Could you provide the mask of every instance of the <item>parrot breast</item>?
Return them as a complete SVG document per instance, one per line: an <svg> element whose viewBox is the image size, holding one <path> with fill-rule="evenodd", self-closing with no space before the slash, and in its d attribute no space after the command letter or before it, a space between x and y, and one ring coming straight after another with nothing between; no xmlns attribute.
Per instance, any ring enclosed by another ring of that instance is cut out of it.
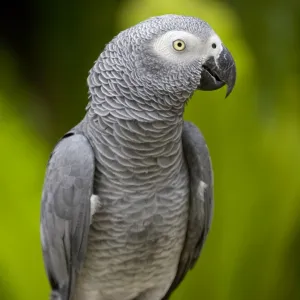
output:
<svg viewBox="0 0 300 300"><path fill-rule="evenodd" d="M161 298L166 292L175 276L186 233L188 216L188 203L189 193L187 168L183 157L181 140L182 126L182 120L174 122L156 122L140 123L128 120L113 120L108 117L90 115L90 119L86 123L86 133L94 149L96 160L96 165L94 185L94 193L99 197L100 209L95 212L90 229L87 256L77 284L76 300L97 299L132 300L146 292L156 294Z"/></svg>

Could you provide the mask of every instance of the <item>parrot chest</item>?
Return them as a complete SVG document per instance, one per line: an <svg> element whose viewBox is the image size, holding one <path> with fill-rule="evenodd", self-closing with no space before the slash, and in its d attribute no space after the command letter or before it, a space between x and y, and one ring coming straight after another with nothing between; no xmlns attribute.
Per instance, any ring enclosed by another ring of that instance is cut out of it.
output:
<svg viewBox="0 0 300 300"><path fill-rule="evenodd" d="M103 295L90 300L112 298L118 300L132 300L145 291L159 288L161 296L167 291L175 276L186 233L188 217L189 199L189 177L187 167L183 156L181 142L181 128L176 127L166 130L166 136L162 135L161 123L151 124L152 128L159 128L155 134L148 129L142 137L143 129L135 127L135 132L139 131L141 135L135 134L132 139L127 131L127 140L123 135L117 136L125 127L136 126L132 124L121 124L123 129L118 128L115 123L113 133L108 134L110 127L101 126L106 129L102 135L92 136L91 141L95 148L96 166L94 182L94 193L100 198L98 208L93 216L89 234L88 248L85 262L78 280L78 289L94 291ZM102 123L104 119L98 119L97 126Z"/></svg>
<svg viewBox="0 0 300 300"><path fill-rule="evenodd" d="M145 185L137 191L134 186L130 187L121 185L117 186L109 184L109 180L103 179L99 184L97 193L100 199L100 208L94 215L90 230L87 256L83 271L89 283L93 282L95 288L101 288L102 293L116 293L122 295L121 299L126 298L124 294L139 293L150 288L161 286L165 289L170 285L175 275L186 232L187 222L189 189L186 180L182 180L184 172L171 178L162 178L155 184Z"/></svg>

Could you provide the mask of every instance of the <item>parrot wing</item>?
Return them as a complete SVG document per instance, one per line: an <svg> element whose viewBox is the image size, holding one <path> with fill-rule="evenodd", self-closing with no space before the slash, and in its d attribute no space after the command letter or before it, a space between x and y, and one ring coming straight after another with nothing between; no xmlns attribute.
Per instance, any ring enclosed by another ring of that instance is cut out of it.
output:
<svg viewBox="0 0 300 300"><path fill-rule="evenodd" d="M57 145L51 155L47 169L42 196L41 219L41 237L44 260L48 276L52 289L51 299L69 300L73 294L76 276L81 267L84 260L87 246L89 228L90 224L90 199L92 194L95 163L93 150L87 139L82 135L68 132Z"/></svg>
<svg viewBox="0 0 300 300"><path fill-rule="evenodd" d="M186 162L188 166L190 185L190 191L189 214L188 225L185 243L181 255L178 266L177 273L172 283L170 288L165 296L162 300L167 300L183 279L188 271L194 266L199 256L209 230L212 218L213 202L213 172L209 152L205 141L199 129L191 123L185 121L182 136L183 149Z"/></svg>

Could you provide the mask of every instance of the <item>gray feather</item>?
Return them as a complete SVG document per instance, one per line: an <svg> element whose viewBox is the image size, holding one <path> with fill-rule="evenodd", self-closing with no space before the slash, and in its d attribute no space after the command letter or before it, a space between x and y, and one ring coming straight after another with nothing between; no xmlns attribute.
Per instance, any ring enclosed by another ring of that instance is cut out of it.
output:
<svg viewBox="0 0 300 300"><path fill-rule="evenodd" d="M163 300L167 300L172 292L173 292L183 279L188 271L194 266L199 256L209 230L212 218L213 202L213 172L210 157L206 143L199 129L191 123L185 121L183 131L182 138L184 155L188 166L190 181L190 200L188 229L185 242L178 266L177 273L173 282L169 290L163 299Z"/></svg>
<svg viewBox="0 0 300 300"><path fill-rule="evenodd" d="M90 219L90 198L92 193L94 170L94 155L91 147L84 135L69 133L60 141L54 150L49 161L44 186L42 198L41 223L41 236L44 259L48 276L52 289L51 299L55 299L68 300L74 291L76 276L81 267L85 256L87 244Z"/></svg>
<svg viewBox="0 0 300 300"><path fill-rule="evenodd" d="M105 48L90 71L88 79L89 101L84 119L74 131L82 134L67 135L56 147L49 164L43 195L42 220L42 237L45 264L52 287L52 300L56 297L65 300L154 300L167 299L197 261L210 226L213 196L213 176L208 150L202 135L194 125L182 121L185 104L197 89L214 90L228 83L230 93L235 81L235 69L232 57L220 39L206 22L196 18L173 15L166 15L149 19L118 34ZM90 198L93 191L94 199L99 199L90 227ZM173 43L178 39L186 45L183 51L177 51Z"/></svg>

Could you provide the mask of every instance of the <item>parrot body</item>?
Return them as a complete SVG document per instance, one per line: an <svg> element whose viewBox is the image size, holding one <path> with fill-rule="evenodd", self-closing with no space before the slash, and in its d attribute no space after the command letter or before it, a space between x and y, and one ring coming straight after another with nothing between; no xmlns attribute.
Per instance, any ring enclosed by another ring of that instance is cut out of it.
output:
<svg viewBox="0 0 300 300"><path fill-rule="evenodd" d="M42 198L41 236L45 265L52 290L50 299L71 300L166 300L197 261L211 222L213 177L209 153L202 135L194 125L183 121L184 106L196 89L212 90L228 84L228 95L233 87L235 79L235 67L232 57L208 24L196 18L171 15L152 18L122 32L109 43L96 62L88 77L89 101L85 118L61 139L55 148L49 160Z"/></svg>
<svg viewBox="0 0 300 300"><path fill-rule="evenodd" d="M146 123L140 126L129 121L119 120L109 127L103 117L97 122L87 121L85 131L95 150L96 167L95 171L94 192L99 196L100 204L92 219L92 223L89 233L89 241L85 263L78 279L78 287L75 299L157 299L166 293L175 276L186 233L188 214L189 190L189 177L181 146L182 120L177 120L178 124L161 124L157 121ZM97 137L89 135L90 125L97 126ZM121 137L113 136L125 130L127 136L120 141ZM119 149L124 149L121 153L113 154ZM133 160L134 164L129 166L128 162ZM103 137L100 142L98 136Z"/></svg>

